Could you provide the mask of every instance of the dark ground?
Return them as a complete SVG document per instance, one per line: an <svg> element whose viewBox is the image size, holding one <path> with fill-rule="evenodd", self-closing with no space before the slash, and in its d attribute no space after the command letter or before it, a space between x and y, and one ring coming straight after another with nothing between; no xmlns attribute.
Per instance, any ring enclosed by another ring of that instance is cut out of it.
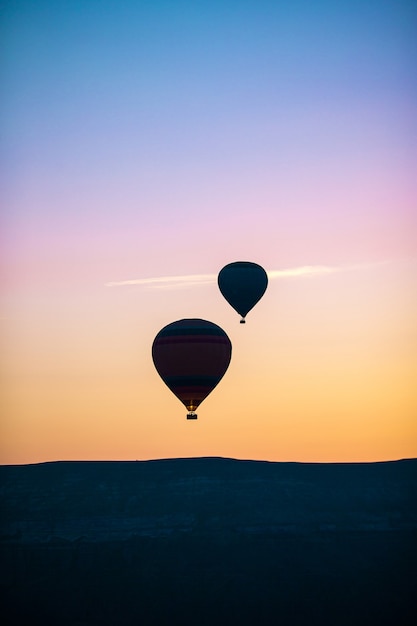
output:
<svg viewBox="0 0 417 626"><path fill-rule="evenodd" d="M55 626L218 625L401 626L414 624L417 611L417 460L364 464L319 464L269 463L212 458L130 462L64 462L25 466L0 466L1 540L1 617L6 626L34 625Z"/></svg>

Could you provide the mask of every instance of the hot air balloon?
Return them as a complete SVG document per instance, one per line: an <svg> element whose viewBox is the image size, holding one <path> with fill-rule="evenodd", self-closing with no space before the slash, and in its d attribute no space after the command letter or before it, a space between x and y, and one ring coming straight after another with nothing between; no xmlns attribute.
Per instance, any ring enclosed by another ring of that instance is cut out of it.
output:
<svg viewBox="0 0 417 626"><path fill-rule="evenodd" d="M231 343L226 333L217 324L201 319L184 319L172 323L161 329L155 338L152 347L152 356L155 367L164 382L186 407L188 411L187 419L197 419L196 409L217 385L225 373L229 365L231 357Z"/></svg>
<svg viewBox="0 0 417 626"><path fill-rule="evenodd" d="M264 269L259 265L253 262L238 261L229 264L222 268L218 276L218 285L221 292L224 297L228 302L241 316L240 323L245 323L245 317L260 299L266 290L268 283L268 278Z"/></svg>

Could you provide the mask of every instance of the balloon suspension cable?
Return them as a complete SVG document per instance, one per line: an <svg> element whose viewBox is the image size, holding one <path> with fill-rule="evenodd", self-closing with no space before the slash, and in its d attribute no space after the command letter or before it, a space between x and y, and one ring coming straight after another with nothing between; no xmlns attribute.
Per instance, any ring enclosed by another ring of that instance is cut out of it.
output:
<svg viewBox="0 0 417 626"><path fill-rule="evenodd" d="M195 412L191 411L187 414L187 420L196 420L198 416L197 415Z"/></svg>
<svg viewBox="0 0 417 626"><path fill-rule="evenodd" d="M245 318L243 316L240 321L240 324L245 324L246 322Z"/></svg>

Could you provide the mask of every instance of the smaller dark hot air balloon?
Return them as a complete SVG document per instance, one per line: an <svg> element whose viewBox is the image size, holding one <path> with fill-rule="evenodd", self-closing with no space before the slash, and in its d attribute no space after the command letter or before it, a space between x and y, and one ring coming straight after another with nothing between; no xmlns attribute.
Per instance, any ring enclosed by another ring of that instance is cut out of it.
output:
<svg viewBox="0 0 417 626"><path fill-rule="evenodd" d="M155 338L152 347L152 356L154 364L163 381L185 406L188 410L187 419L197 419L196 409L218 384L228 368L231 358L231 343L226 333L217 324L201 319L184 319L172 323L161 329Z"/></svg>
<svg viewBox="0 0 417 626"><path fill-rule="evenodd" d="M245 323L245 318L247 314L261 298L265 292L268 284L268 279L266 271L259 265L253 262L239 261L228 264L222 268L218 276L218 285L221 292L224 297L228 302L241 316L240 323Z"/></svg>

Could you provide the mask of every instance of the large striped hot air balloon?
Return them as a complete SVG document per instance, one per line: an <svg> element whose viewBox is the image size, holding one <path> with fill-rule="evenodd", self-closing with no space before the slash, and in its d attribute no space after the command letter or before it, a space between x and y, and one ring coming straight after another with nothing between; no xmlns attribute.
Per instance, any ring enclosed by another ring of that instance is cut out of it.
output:
<svg viewBox="0 0 417 626"><path fill-rule="evenodd" d="M241 316L240 323L245 323L245 318L247 314L255 305L265 293L268 283L268 279L266 271L259 265L253 262L239 261L228 264L222 268L218 276L218 285L221 292L224 297L228 302Z"/></svg>
<svg viewBox="0 0 417 626"><path fill-rule="evenodd" d="M225 373L229 365L231 357L231 343L227 335L217 324L201 319L184 319L172 323L161 329L155 338L152 347L152 356L154 364L163 381L185 406L188 410L187 419L197 419L196 409L217 385Z"/></svg>

